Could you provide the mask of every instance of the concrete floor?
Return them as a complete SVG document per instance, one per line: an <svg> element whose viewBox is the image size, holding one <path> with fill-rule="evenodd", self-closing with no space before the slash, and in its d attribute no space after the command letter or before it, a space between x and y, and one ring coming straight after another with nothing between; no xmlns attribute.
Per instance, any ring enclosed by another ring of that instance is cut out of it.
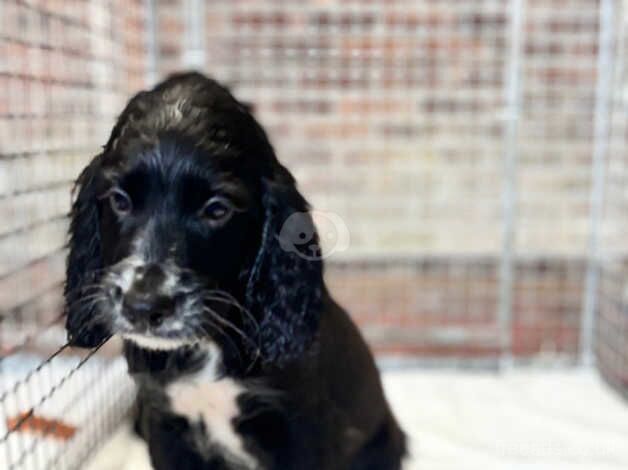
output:
<svg viewBox="0 0 628 470"><path fill-rule="evenodd" d="M385 372L384 379L387 393L399 419L410 438L411 455L405 470L624 470L628 468L628 406L603 384L595 373L590 371L517 371L500 375L484 372L398 370ZM131 437L127 427L121 429L90 463L86 470L139 470L150 469L143 444Z"/></svg>

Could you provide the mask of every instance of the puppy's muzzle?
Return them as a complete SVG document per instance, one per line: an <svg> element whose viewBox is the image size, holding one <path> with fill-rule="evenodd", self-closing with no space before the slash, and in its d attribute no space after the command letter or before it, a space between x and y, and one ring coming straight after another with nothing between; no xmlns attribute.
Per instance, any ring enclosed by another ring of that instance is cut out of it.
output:
<svg viewBox="0 0 628 470"><path fill-rule="evenodd" d="M176 299L166 288L168 276L165 270L160 264L154 264L135 266L133 280L127 292L117 291L117 295L121 296L122 306L122 314L136 328L156 327L161 325L164 320L174 315L176 308Z"/></svg>

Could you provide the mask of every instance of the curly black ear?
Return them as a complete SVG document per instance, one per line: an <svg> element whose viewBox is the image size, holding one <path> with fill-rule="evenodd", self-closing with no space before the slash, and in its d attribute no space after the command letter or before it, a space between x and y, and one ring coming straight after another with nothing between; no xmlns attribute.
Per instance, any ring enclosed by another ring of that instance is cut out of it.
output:
<svg viewBox="0 0 628 470"><path fill-rule="evenodd" d="M89 296L95 292L93 288L101 274L102 264L97 197L96 178L99 172L101 156L97 156L82 172L76 182L73 193L78 193L72 207L70 215L69 240L69 253L67 258L66 275L66 280L64 292L65 299L66 327L70 343L75 346L84 347L93 347L101 343L108 335L108 328L104 323L100 322L94 311L94 302L89 301Z"/></svg>
<svg viewBox="0 0 628 470"><path fill-rule="evenodd" d="M263 181L263 203L265 220L263 226L260 247L249 277L246 294L247 308L259 320L260 356L265 363L281 366L300 356L310 346L318 328L322 299L323 286L322 273L323 268L320 256L309 256L307 252L301 251L295 240L285 240L286 224L291 217L297 217L298 231L307 235L305 242L308 246L318 246L318 240L307 202L298 191L293 178L283 166L279 164L272 178ZM292 234L296 230L288 230Z"/></svg>

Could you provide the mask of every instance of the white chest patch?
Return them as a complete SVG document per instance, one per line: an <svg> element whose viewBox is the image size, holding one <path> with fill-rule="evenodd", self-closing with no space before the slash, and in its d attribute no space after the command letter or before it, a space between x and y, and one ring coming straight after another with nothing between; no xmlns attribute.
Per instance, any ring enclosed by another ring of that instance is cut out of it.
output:
<svg viewBox="0 0 628 470"><path fill-rule="evenodd" d="M257 468L255 460L244 448L241 438L235 431L233 424L233 420L239 413L237 398L245 390L242 386L230 378L219 378L217 373L220 362L220 354L217 348L212 345L209 349L210 359L203 369L194 375L187 376L167 386L166 391L169 398L173 412L193 422L203 421L210 442L224 449L226 458L252 469Z"/></svg>

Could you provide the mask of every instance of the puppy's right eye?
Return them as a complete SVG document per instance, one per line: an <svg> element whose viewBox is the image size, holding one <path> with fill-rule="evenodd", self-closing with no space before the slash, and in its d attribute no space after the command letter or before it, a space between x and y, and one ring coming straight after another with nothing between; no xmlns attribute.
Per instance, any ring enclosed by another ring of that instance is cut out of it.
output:
<svg viewBox="0 0 628 470"><path fill-rule="evenodd" d="M205 220L212 225L220 224L226 222L233 212L233 207L225 198L218 196L210 199L203 207L200 212L200 216Z"/></svg>
<svg viewBox="0 0 628 470"><path fill-rule="evenodd" d="M130 213L132 209L132 203L130 198L128 194L121 190L116 188L111 191L109 195L109 201L112 209L116 214L120 216L124 216Z"/></svg>

